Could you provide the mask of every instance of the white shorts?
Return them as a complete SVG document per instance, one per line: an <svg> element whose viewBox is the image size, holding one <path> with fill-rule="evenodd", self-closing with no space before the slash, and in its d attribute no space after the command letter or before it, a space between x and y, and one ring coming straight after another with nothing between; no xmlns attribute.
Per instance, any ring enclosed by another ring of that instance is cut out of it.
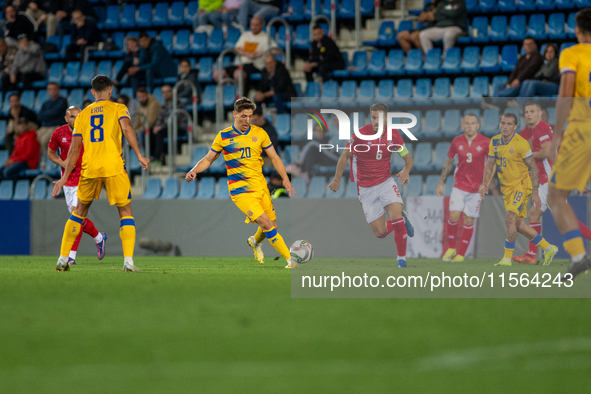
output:
<svg viewBox="0 0 591 394"><path fill-rule="evenodd" d="M547 201L549 188L548 186L548 182L544 184L539 185L538 193L541 201L541 212L545 212L548 208L548 204Z"/></svg>
<svg viewBox="0 0 591 394"><path fill-rule="evenodd" d="M67 206L70 213L74 210L78 203L77 192L78 187L76 186L63 186L63 189L66 201Z"/></svg>
<svg viewBox="0 0 591 394"><path fill-rule="evenodd" d="M457 188L453 187L450 198L450 204L449 211L463 211L464 214L469 217L475 218L479 217L480 208L482 199L479 193L471 193L463 191Z"/></svg>
<svg viewBox="0 0 591 394"><path fill-rule="evenodd" d="M362 205L367 222L370 223L384 215L385 211L384 207L392 203L403 203L397 184L393 178L389 178L381 184L367 188L363 187L359 187L359 200Z"/></svg>

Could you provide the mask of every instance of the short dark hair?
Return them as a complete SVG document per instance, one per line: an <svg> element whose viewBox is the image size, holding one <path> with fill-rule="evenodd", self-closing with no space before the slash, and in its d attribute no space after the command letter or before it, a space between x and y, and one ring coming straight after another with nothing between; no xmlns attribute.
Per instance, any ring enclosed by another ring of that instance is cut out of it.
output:
<svg viewBox="0 0 591 394"><path fill-rule="evenodd" d="M578 28L579 28L580 32L584 34L591 34L591 8L585 8L577 13L575 16L575 20Z"/></svg>
<svg viewBox="0 0 591 394"><path fill-rule="evenodd" d="M126 105L129 103L130 99L130 97L124 94L119 94L118 97L118 99L121 99L124 103Z"/></svg>
<svg viewBox="0 0 591 394"><path fill-rule="evenodd" d="M253 117L254 115L259 116L263 116L263 111L261 106L257 106L254 110L253 113Z"/></svg>
<svg viewBox="0 0 591 394"><path fill-rule="evenodd" d="M254 111L255 110L257 106L249 99L245 97L243 97L235 101L234 107L234 111L238 113L249 109Z"/></svg>
<svg viewBox="0 0 591 394"><path fill-rule="evenodd" d="M479 122L479 118L476 114L472 113L466 113L463 118L462 121L465 120L466 117L471 116L477 119L475 120L478 122Z"/></svg>
<svg viewBox="0 0 591 394"><path fill-rule="evenodd" d="M388 106L386 104L382 103L374 103L374 104L370 106L370 112L377 111L382 111L387 113L389 110Z"/></svg>
<svg viewBox="0 0 591 394"><path fill-rule="evenodd" d="M91 83L92 89L96 92L103 92L107 90L113 86L113 84L110 78L104 75L98 75L93 78Z"/></svg>
<svg viewBox="0 0 591 394"><path fill-rule="evenodd" d="M313 30L319 29L323 29L322 28L321 26L317 24L317 26L316 24L313 28Z"/></svg>
<svg viewBox="0 0 591 394"><path fill-rule="evenodd" d="M51 82L47 83L46 87L50 86L51 85L55 85L59 88L60 87L58 83L56 82Z"/></svg>
<svg viewBox="0 0 591 394"><path fill-rule="evenodd" d="M126 36L126 41L133 41L137 43L138 41L138 39L134 36L128 36L127 38Z"/></svg>
<svg viewBox="0 0 591 394"><path fill-rule="evenodd" d="M537 44L535 40L532 36L526 36L523 41L528 40L533 40L535 44Z"/></svg>
<svg viewBox="0 0 591 394"><path fill-rule="evenodd" d="M512 112L507 112L503 114L502 117L512 118L516 126L517 124L518 126L518 119L516 115Z"/></svg>
<svg viewBox="0 0 591 394"><path fill-rule="evenodd" d="M18 92L15 92L11 93L8 97L10 101L11 96L12 97L15 96L19 98L20 101L20 94Z"/></svg>
<svg viewBox="0 0 591 394"><path fill-rule="evenodd" d="M148 93L147 88L145 86L141 86L137 88L136 93L136 94L139 93Z"/></svg>
<svg viewBox="0 0 591 394"><path fill-rule="evenodd" d="M536 101L530 101L525 104L524 108L528 106L533 106L531 105L537 106L539 110L542 110L542 107L540 103Z"/></svg>
<svg viewBox="0 0 591 394"><path fill-rule="evenodd" d="M139 35L139 39L146 38L152 38L145 32L141 32Z"/></svg>
<svg viewBox="0 0 591 394"><path fill-rule="evenodd" d="M189 63L190 66L191 64L191 63L189 59L185 58L184 58L180 60L179 65L182 63L187 62L185 63Z"/></svg>

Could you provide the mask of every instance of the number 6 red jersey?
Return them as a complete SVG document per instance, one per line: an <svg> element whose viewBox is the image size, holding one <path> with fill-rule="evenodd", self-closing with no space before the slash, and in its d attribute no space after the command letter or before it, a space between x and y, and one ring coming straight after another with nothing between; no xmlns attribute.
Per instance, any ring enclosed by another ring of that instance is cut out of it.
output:
<svg viewBox="0 0 591 394"><path fill-rule="evenodd" d="M487 158L490 139L478 133L470 143L464 133L453 139L447 155L450 158L458 157L458 163L454 175L454 187L460 190L470 193L478 193L483 177L483 173Z"/></svg>

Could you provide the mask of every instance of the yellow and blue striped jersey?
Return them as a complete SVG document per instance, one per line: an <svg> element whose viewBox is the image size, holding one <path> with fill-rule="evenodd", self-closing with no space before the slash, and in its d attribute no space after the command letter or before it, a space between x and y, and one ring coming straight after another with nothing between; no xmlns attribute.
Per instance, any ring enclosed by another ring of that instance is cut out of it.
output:
<svg viewBox="0 0 591 394"><path fill-rule="evenodd" d="M500 134L492 138L489 145L489 158L496 158L497 172L501 185L501 191L509 190L516 186L521 184L527 189L531 189L532 186L528 168L524 161L526 159L533 156L529 143L524 138L517 134L514 134L511 140L507 143L503 143L502 135Z"/></svg>
<svg viewBox="0 0 591 394"><path fill-rule="evenodd" d="M273 146L268 135L265 130L255 125L251 125L248 131L244 133L239 132L233 125L219 132L214 141L211 148L214 152L218 153L223 152L223 156L227 171L229 191L231 195L238 195L244 193L249 193L267 188L267 183L263 175L262 170L263 160L261 156L263 150Z"/></svg>
<svg viewBox="0 0 591 394"><path fill-rule="evenodd" d="M589 101L591 97L591 43L580 43L563 50L560 55L559 66L561 74L570 73L575 73L575 79L574 100L568 118L568 122L579 121L589 121L591 118L591 109ZM585 99L576 99L578 98L587 98Z"/></svg>
<svg viewBox="0 0 591 394"><path fill-rule="evenodd" d="M81 136L84 144L84 153L82 161L81 176L88 178L109 177L125 173L124 162L122 155L122 133L119 121L123 118L131 118L125 105L106 100L98 100L80 112L75 122L73 136Z"/></svg>

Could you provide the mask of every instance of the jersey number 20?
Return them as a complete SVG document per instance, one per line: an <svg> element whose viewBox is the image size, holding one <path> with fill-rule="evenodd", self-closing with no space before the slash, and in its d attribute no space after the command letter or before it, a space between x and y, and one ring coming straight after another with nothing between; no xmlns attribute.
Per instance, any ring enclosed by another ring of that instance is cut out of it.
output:
<svg viewBox="0 0 591 394"><path fill-rule="evenodd" d="M104 130L103 128L104 118L102 114L97 115L92 115L90 118L90 126L91 124L90 136L91 142L102 142L104 139ZM96 135L98 131L98 136Z"/></svg>

